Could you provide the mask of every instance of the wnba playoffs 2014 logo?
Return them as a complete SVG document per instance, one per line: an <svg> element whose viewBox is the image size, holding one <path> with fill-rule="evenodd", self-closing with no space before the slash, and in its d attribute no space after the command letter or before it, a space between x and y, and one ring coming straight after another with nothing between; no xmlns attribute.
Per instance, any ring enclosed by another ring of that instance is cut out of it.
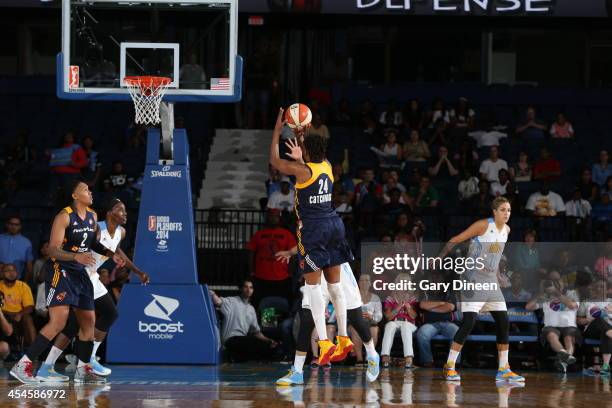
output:
<svg viewBox="0 0 612 408"><path fill-rule="evenodd" d="M168 216L160 216L150 215L148 218L148 231L155 232L155 239L157 240L156 251L159 252L168 252L168 244L170 236L170 232L182 232L182 222L171 222L170 217Z"/></svg>

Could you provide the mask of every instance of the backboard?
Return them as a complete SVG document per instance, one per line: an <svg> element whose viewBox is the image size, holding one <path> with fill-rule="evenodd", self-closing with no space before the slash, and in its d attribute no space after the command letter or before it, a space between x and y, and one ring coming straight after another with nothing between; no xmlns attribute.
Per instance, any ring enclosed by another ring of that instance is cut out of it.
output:
<svg viewBox="0 0 612 408"><path fill-rule="evenodd" d="M242 59L237 54L237 34L238 0L62 0L62 50L57 59L57 95L63 99L108 100L131 100L123 79L127 76L138 76L147 75L168 77L172 81L163 100L169 102L235 102L241 99Z"/></svg>

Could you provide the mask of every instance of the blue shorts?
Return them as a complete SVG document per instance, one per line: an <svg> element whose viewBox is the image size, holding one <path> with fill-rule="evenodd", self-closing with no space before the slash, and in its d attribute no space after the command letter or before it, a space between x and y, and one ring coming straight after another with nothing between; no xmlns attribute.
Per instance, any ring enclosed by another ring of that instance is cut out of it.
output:
<svg viewBox="0 0 612 408"><path fill-rule="evenodd" d="M344 225L340 217L332 217L323 219L306 221L299 222L297 234L298 242L298 263L301 273L308 273L323 269L328 267L337 266L353 260L353 256L345 238L345 230Z"/></svg>
<svg viewBox="0 0 612 408"><path fill-rule="evenodd" d="M47 307L63 305L68 305L83 310L95 310L93 285L89 276L85 269L68 268L57 262L50 262L50 268L47 272L46 277L46 303Z"/></svg>

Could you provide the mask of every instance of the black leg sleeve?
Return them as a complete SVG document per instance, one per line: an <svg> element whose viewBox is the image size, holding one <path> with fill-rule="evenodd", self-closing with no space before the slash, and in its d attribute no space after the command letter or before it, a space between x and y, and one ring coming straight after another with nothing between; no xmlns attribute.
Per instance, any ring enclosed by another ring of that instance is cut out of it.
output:
<svg viewBox="0 0 612 408"><path fill-rule="evenodd" d="M463 318L462 323L455 335L453 341L458 344L463 345L469 335L473 329L476 321L476 312L463 312Z"/></svg>
<svg viewBox="0 0 612 408"><path fill-rule="evenodd" d="M364 343L368 343L371 339L371 334L369 325L367 321L363 317L361 308L355 308L347 311L347 315L348 323L355 328L361 339Z"/></svg>
<svg viewBox="0 0 612 408"><path fill-rule="evenodd" d="M509 344L509 320L507 311L494 311L490 312L496 324L496 330L497 344Z"/></svg>
<svg viewBox="0 0 612 408"><path fill-rule="evenodd" d="M299 314L300 312L300 325L297 339L296 350L302 352L308 352L310 348L310 343L312 331L314 330L315 326L311 311L309 309L301 308Z"/></svg>

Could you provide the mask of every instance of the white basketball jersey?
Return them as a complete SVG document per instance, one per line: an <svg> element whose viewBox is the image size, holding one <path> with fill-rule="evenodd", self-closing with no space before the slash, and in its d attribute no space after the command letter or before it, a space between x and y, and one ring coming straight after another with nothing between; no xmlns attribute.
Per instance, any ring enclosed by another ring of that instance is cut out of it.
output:
<svg viewBox="0 0 612 408"><path fill-rule="evenodd" d="M341 265L341 270L340 281L347 307L347 310L353 310L362 306L361 296L358 285L352 270L348 262ZM323 273L321 276L321 288L325 304L329 303L331 300L327 287L327 283ZM309 308L309 300L307 296L303 296L302 303L302 308Z"/></svg>
<svg viewBox="0 0 612 408"><path fill-rule="evenodd" d="M482 235L472 238L469 246L468 257L474 259L481 258L484 268L483 270L479 269L476 271L487 274L494 274L497 272L508 236L509 228L505 224L501 231L498 230L493 218L489 218L486 232Z"/></svg>
<svg viewBox="0 0 612 408"><path fill-rule="evenodd" d="M107 290L100 281L97 271L109 258L95 252L91 252L96 262L94 265L85 267L94 287L94 299L97 299L106 294ZM118 226L115 231L112 238L107 228L106 222L102 221L97 223L100 230L100 243L108 249L114 252L117 248L122 238L122 227Z"/></svg>

